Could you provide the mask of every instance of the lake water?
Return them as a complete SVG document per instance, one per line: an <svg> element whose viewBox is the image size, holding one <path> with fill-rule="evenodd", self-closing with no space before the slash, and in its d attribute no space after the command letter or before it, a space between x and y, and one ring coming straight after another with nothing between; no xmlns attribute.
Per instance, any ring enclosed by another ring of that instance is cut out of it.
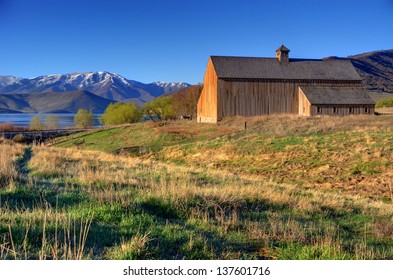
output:
<svg viewBox="0 0 393 280"><path fill-rule="evenodd" d="M63 114L0 114L0 123L10 123L17 126L21 126L28 127L31 119L35 116L39 116L43 125L45 122L45 120L47 116L57 116L58 118L59 124L59 128L75 127L74 126L74 121L73 121L75 114L65 113ZM95 127L101 126L100 125L98 119L98 115L94 115L94 117Z"/></svg>

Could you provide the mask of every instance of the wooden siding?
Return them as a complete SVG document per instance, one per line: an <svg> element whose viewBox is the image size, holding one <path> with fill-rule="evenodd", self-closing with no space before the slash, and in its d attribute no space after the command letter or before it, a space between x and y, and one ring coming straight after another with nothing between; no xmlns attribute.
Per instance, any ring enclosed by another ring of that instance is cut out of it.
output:
<svg viewBox="0 0 393 280"><path fill-rule="evenodd" d="M367 104L363 105L355 104L342 104L338 105L328 104L311 104L311 103L303 92L301 88L298 89L299 99L299 115L311 116L318 115L336 115L341 116L345 115L374 114L374 105Z"/></svg>
<svg viewBox="0 0 393 280"><path fill-rule="evenodd" d="M219 121L224 117L240 115L245 116L277 114L299 114L299 101L298 88L302 85L325 86L361 86L360 81L293 81L289 80L285 81L275 80L225 79L218 79L217 88L218 101L217 106L217 116Z"/></svg>
<svg viewBox="0 0 393 280"><path fill-rule="evenodd" d="M209 58L208 64L206 70L204 78L204 84L202 92L200 97L198 101L197 110L197 121L200 122L213 122L213 123L217 122L217 76L211 58Z"/></svg>
<svg viewBox="0 0 393 280"><path fill-rule="evenodd" d="M374 106L372 105L318 105L313 105L315 104L311 105L310 115L312 116L317 115L336 115L341 116L345 115L374 114ZM320 108L320 112L318 112L318 108Z"/></svg>
<svg viewBox="0 0 393 280"><path fill-rule="evenodd" d="M278 113L294 113L297 108L296 93L296 85L292 83L259 82L237 81L225 81L220 79L218 82L218 93L219 99L218 114L219 118L238 115L246 116L259 115L264 115Z"/></svg>
<svg viewBox="0 0 393 280"><path fill-rule="evenodd" d="M304 116L311 116L311 104L310 102L301 90L302 89L298 89L299 103L299 109L298 111L299 115Z"/></svg>

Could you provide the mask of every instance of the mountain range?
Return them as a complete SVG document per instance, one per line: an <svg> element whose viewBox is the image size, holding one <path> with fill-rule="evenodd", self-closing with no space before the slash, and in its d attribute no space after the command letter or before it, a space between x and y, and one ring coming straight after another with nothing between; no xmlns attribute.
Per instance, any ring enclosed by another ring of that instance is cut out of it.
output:
<svg viewBox="0 0 393 280"><path fill-rule="evenodd" d="M30 94L26 93L20 94L0 94L0 113L46 113L75 113L81 108L90 110L94 113L103 113L109 104L115 101L98 96L87 91L77 90L78 91L62 92L45 92Z"/></svg>
<svg viewBox="0 0 393 280"><path fill-rule="evenodd" d="M190 86L190 84L170 82L169 83L157 82L147 84L125 78L117 74L108 72L84 72L79 73L46 75L28 79L11 76L0 76L0 112L31 112L75 112L79 108L86 108L98 113L103 112L108 104L115 101L126 102L134 102L138 105L142 104L164 94L168 95ZM393 94L393 50L384 50L371 52L345 57L328 57L323 59L343 59L350 60L362 78L364 86L369 92L388 93Z"/></svg>
<svg viewBox="0 0 393 280"><path fill-rule="evenodd" d="M25 112L43 112L45 99L41 99L41 93L47 93L46 97L50 97L49 93L60 100L65 97L62 93L73 92L73 97L81 99L81 95L87 95L83 98L90 101L92 108L100 109L100 104L105 103L103 99L113 102L117 101L124 102L134 102L138 105L142 104L159 96L173 90L190 86L191 85L186 83L164 82L158 82L146 84L136 81L127 79L117 74L108 72L87 72L81 73L46 75L28 79L9 76L0 76L0 108ZM65 103L61 103L57 109L49 105L45 111L70 111L74 110L73 106L65 108ZM25 101L30 104L39 102L34 100L39 100L43 104L39 106L28 106L20 102ZM10 100L14 100L14 105L8 108L6 104L13 104ZM94 95L102 99L97 99L97 104L95 104ZM79 103L76 99L74 103Z"/></svg>

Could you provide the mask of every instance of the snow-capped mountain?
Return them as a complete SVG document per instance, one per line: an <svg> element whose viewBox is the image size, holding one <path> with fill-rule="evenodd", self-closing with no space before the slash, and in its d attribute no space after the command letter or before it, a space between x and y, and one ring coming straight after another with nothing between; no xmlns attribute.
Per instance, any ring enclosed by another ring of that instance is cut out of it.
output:
<svg viewBox="0 0 393 280"><path fill-rule="evenodd" d="M137 81L129 80L117 74L108 72L86 72L82 73L60 74L46 75L28 79L9 76L0 76L0 94L22 94L71 91L80 90L84 90L108 99L125 102L132 101L141 104L157 97L169 91L179 88L183 88L189 86L189 84L183 83L155 83L145 84Z"/></svg>
<svg viewBox="0 0 393 280"><path fill-rule="evenodd" d="M0 89L9 85L15 83L19 80L21 79L13 76L0 76Z"/></svg>
<svg viewBox="0 0 393 280"><path fill-rule="evenodd" d="M170 92L177 89L189 87L191 85L183 82L164 82L158 81L160 82L156 82L152 83L164 89L165 91L165 93Z"/></svg>

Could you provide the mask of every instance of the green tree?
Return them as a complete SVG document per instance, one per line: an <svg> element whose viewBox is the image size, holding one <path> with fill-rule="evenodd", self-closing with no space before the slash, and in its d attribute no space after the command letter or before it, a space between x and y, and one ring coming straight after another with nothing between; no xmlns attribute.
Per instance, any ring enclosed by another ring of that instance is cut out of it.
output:
<svg viewBox="0 0 393 280"><path fill-rule="evenodd" d="M173 111L172 101L172 97L165 96L167 97L160 97L150 101L144 104L142 108L144 113L152 119L154 120L154 117L156 117L160 120L167 120L175 117Z"/></svg>
<svg viewBox="0 0 393 280"><path fill-rule="evenodd" d="M117 125L137 122L141 118L142 114L141 110L137 107L135 103L129 104L131 103L124 103L117 102L109 105L106 109L103 115L100 116L100 122L105 125Z"/></svg>
<svg viewBox="0 0 393 280"><path fill-rule="evenodd" d="M389 107L393 107L393 97L386 97L388 98L384 98L378 101L375 106L376 108Z"/></svg>
<svg viewBox="0 0 393 280"><path fill-rule="evenodd" d="M34 116L30 121L29 126L30 130L43 130L43 125L39 116Z"/></svg>
<svg viewBox="0 0 393 280"><path fill-rule="evenodd" d="M94 118L93 114L91 110L89 111L85 109L79 109L77 113L74 118L74 123L76 127L87 128L92 127L94 124Z"/></svg>
<svg viewBox="0 0 393 280"><path fill-rule="evenodd" d="M45 120L45 124L47 129L54 129L52 130L58 129L59 125L59 121L58 116L52 115L48 115L50 116L47 116Z"/></svg>

